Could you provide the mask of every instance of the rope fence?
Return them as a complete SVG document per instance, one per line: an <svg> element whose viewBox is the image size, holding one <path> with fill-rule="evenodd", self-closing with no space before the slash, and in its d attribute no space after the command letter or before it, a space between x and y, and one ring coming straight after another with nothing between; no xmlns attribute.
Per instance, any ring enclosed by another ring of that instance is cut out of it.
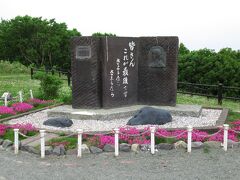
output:
<svg viewBox="0 0 240 180"><path fill-rule="evenodd" d="M4 106L8 107L6 106L8 106L8 102L11 101L17 101L21 103L25 100L24 99L23 91L19 91L17 96L16 97L12 97L10 98L9 99L8 94L3 95L0 99L4 101ZM33 93L34 92L30 89L29 91L30 99L33 99L34 98Z"/></svg>
<svg viewBox="0 0 240 180"><path fill-rule="evenodd" d="M151 154L155 154L155 136L158 136L166 138L177 138L187 133L187 152L191 154L192 146L192 136L195 135L200 137L209 138L223 132L223 141L222 143L224 152L225 151L227 151L228 145L228 132L231 130L232 132L240 134L240 131L236 131L232 129L230 129L228 124L224 124L222 128L218 131L210 135L202 135L198 133L193 131L193 127L192 126L188 126L184 131L174 136L167 136L157 131L156 127L150 127L150 129L142 132L136 135L137 134L129 134L120 132L120 128L116 128L111 132L105 134L93 134L95 135L105 135L114 134L114 156L119 156L119 135L131 137L138 137L150 133L150 150ZM64 138L73 136L77 135L77 157L80 158L82 157L82 148L83 134L86 135L94 135L91 133L84 132L82 129L77 129L77 131L68 135L64 136L60 136L60 138L64 137ZM45 130L39 130L40 134L40 152L41 158L45 158L45 136L48 132ZM30 136L27 136L18 131L20 130L18 129L14 129L14 153L17 154L19 153L19 135L27 138ZM30 140L27 144L31 143L31 141ZM32 140L35 141L39 139L37 139Z"/></svg>

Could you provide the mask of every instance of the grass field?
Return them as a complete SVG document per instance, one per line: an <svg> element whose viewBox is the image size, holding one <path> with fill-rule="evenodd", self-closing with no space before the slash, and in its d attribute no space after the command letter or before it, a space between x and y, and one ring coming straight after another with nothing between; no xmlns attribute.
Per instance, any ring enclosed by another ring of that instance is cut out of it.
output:
<svg viewBox="0 0 240 180"><path fill-rule="evenodd" d="M211 98L208 99L207 97L197 96L186 95L182 94L178 94L177 97L177 104L194 104L201 105L207 107L218 107L223 108L221 107L227 108L231 110L236 112L240 112L240 101L224 100L223 101L222 106L218 105L217 99Z"/></svg>
<svg viewBox="0 0 240 180"><path fill-rule="evenodd" d="M21 91L23 91L24 100L29 99L30 95L30 90L29 92L30 88L33 92L34 97L38 97L40 93L39 89L40 85L40 81L38 80L32 80L30 74L20 74L2 75L0 73L0 95L1 97L4 92L10 92L13 96L14 97L18 96L18 92ZM60 97L65 96L71 93L71 89L67 86L67 81L62 81L64 82L63 86L60 91ZM3 103L1 100L0 105L3 105ZM60 99L56 99L59 101L61 101L61 97Z"/></svg>
<svg viewBox="0 0 240 180"><path fill-rule="evenodd" d="M41 81L35 80L31 80L31 79L30 75L22 74L18 74L20 75L0 75L0 93L2 96L3 92L10 92L13 96L17 96L19 91L23 91L26 97L30 97L29 90L32 89L34 94L39 92L40 82Z"/></svg>

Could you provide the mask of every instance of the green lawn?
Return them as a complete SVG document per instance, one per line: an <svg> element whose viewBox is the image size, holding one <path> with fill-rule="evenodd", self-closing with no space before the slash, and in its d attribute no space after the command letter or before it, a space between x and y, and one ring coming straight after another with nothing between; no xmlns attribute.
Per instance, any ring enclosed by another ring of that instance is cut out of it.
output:
<svg viewBox="0 0 240 180"><path fill-rule="evenodd" d="M31 89L33 90L33 94L39 93L40 81L36 80L31 80L30 75L23 74L19 74L17 75L0 75L0 95L1 95L5 92L11 92L14 97L17 96L19 91L23 91L24 95L24 97L28 99L30 96L29 90Z"/></svg>
<svg viewBox="0 0 240 180"><path fill-rule="evenodd" d="M177 94L177 104L194 104L201 105L207 107L218 107L223 108L221 107L227 108L233 111L238 112L240 113L240 101L224 100L223 101L222 106L218 105L217 99L211 98L208 99L208 98L200 96L194 96L181 94Z"/></svg>

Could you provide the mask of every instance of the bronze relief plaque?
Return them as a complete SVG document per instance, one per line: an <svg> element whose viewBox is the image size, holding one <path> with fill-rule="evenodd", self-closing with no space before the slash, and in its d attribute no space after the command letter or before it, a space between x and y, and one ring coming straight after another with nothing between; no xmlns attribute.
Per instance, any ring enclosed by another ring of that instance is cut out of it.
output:
<svg viewBox="0 0 240 180"><path fill-rule="evenodd" d="M154 46L150 48L148 55L148 66L152 68L166 68L166 53L164 49L160 46Z"/></svg>

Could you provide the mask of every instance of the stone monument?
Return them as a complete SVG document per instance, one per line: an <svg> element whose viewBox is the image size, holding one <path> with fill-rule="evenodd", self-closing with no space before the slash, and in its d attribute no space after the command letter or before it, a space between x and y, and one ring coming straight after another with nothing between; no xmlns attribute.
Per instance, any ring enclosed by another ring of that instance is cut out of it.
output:
<svg viewBox="0 0 240 180"><path fill-rule="evenodd" d="M177 78L177 67L178 45L178 37L163 37L158 37L76 37L72 39L71 47L72 51L72 87L73 99L72 108L85 108L89 109L110 108L134 105L153 105L176 106Z"/></svg>

